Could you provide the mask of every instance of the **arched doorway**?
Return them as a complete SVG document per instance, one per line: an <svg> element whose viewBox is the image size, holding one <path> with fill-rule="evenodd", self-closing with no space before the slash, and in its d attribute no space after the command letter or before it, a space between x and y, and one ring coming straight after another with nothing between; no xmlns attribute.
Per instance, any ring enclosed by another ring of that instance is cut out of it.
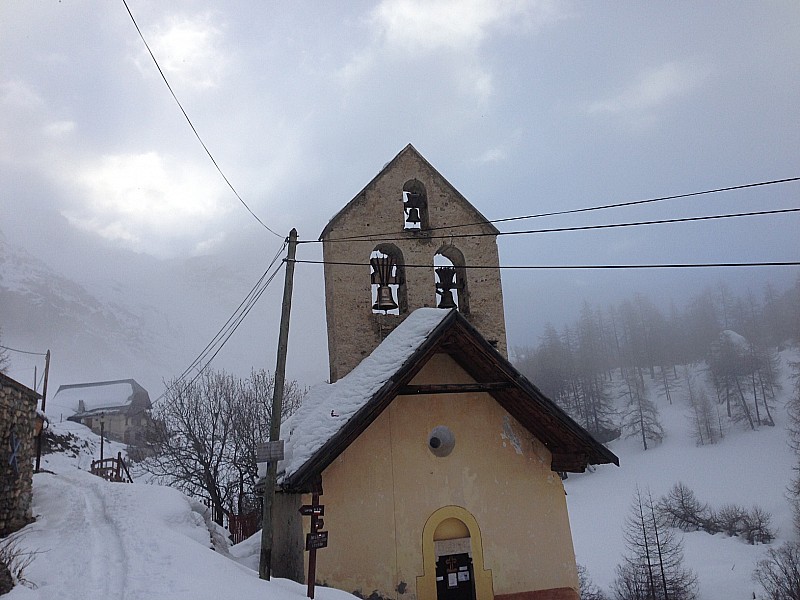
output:
<svg viewBox="0 0 800 600"><path fill-rule="evenodd" d="M439 509L433 513L424 526L422 543L424 575L417 578L417 595L419 600L493 600L493 595L491 571L483 568L484 564L481 534L477 522L471 513L459 506L447 506Z"/></svg>

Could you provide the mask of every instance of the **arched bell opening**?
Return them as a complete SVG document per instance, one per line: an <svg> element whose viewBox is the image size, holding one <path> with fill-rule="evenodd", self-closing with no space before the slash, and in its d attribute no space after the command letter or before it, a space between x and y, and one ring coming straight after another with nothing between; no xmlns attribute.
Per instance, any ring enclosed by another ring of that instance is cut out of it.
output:
<svg viewBox="0 0 800 600"><path fill-rule="evenodd" d="M438 308L456 308L465 315L469 313L469 295L467 287L465 259L462 252L452 245L443 245L434 257L435 284Z"/></svg>
<svg viewBox="0 0 800 600"><path fill-rule="evenodd" d="M370 256L370 267L372 312L376 314L391 314L398 315L408 310L403 253L394 244L379 244L372 252Z"/></svg>
<svg viewBox="0 0 800 600"><path fill-rule="evenodd" d="M422 230L429 229L427 192L423 183L416 179L411 179L404 184L402 194L404 217L404 229L409 230Z"/></svg>

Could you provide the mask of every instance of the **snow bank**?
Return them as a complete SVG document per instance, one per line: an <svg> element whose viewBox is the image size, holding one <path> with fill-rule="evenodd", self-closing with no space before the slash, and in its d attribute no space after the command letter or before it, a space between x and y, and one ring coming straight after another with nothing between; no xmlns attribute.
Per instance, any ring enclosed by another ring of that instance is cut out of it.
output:
<svg viewBox="0 0 800 600"><path fill-rule="evenodd" d="M224 547L222 553L212 550L212 538L219 538L217 527L209 522L207 508L174 489L155 485L110 483L77 468L69 462L73 452L68 452L49 462L55 473L44 472L34 475L33 510L36 521L22 530L18 539L22 552L33 556L33 561L23 572L27 585L18 584L3 600L100 600L115 599L138 600L217 600L224 597L242 600L303 600L306 587L286 580L261 581L254 570L231 559ZM318 587L316 597L322 600L356 600L349 593ZM82 441L91 441L87 435Z"/></svg>

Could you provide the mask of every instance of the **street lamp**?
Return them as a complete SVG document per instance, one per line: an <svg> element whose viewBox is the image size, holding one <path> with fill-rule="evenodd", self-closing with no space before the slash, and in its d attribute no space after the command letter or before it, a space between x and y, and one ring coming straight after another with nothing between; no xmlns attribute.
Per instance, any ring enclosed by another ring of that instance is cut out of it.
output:
<svg viewBox="0 0 800 600"><path fill-rule="evenodd" d="M105 413L101 411L100 416L100 434L101 438L100 451L100 461L102 462L104 458L104 433L105 417Z"/></svg>

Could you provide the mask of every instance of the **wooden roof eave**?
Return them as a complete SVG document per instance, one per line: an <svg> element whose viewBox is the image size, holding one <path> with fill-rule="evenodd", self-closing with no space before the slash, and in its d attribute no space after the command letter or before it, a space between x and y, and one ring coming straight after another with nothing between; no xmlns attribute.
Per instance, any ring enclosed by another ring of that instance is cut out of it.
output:
<svg viewBox="0 0 800 600"><path fill-rule="evenodd" d="M499 372L513 384L511 388L489 391L498 403L548 448L553 455L553 471L583 472L587 464L602 464L611 463L619 465L618 457L598 442L561 409L558 405L549 399L479 335L460 335L455 329L461 326L463 334L474 328L464 319L460 319L455 327L447 333L454 340L447 347L453 358L464 368L470 363L469 370L474 372L475 365L485 365L485 372L493 372L493 379L497 378L495 373ZM578 467L571 466L574 461L565 459L569 455L584 456L586 461Z"/></svg>

